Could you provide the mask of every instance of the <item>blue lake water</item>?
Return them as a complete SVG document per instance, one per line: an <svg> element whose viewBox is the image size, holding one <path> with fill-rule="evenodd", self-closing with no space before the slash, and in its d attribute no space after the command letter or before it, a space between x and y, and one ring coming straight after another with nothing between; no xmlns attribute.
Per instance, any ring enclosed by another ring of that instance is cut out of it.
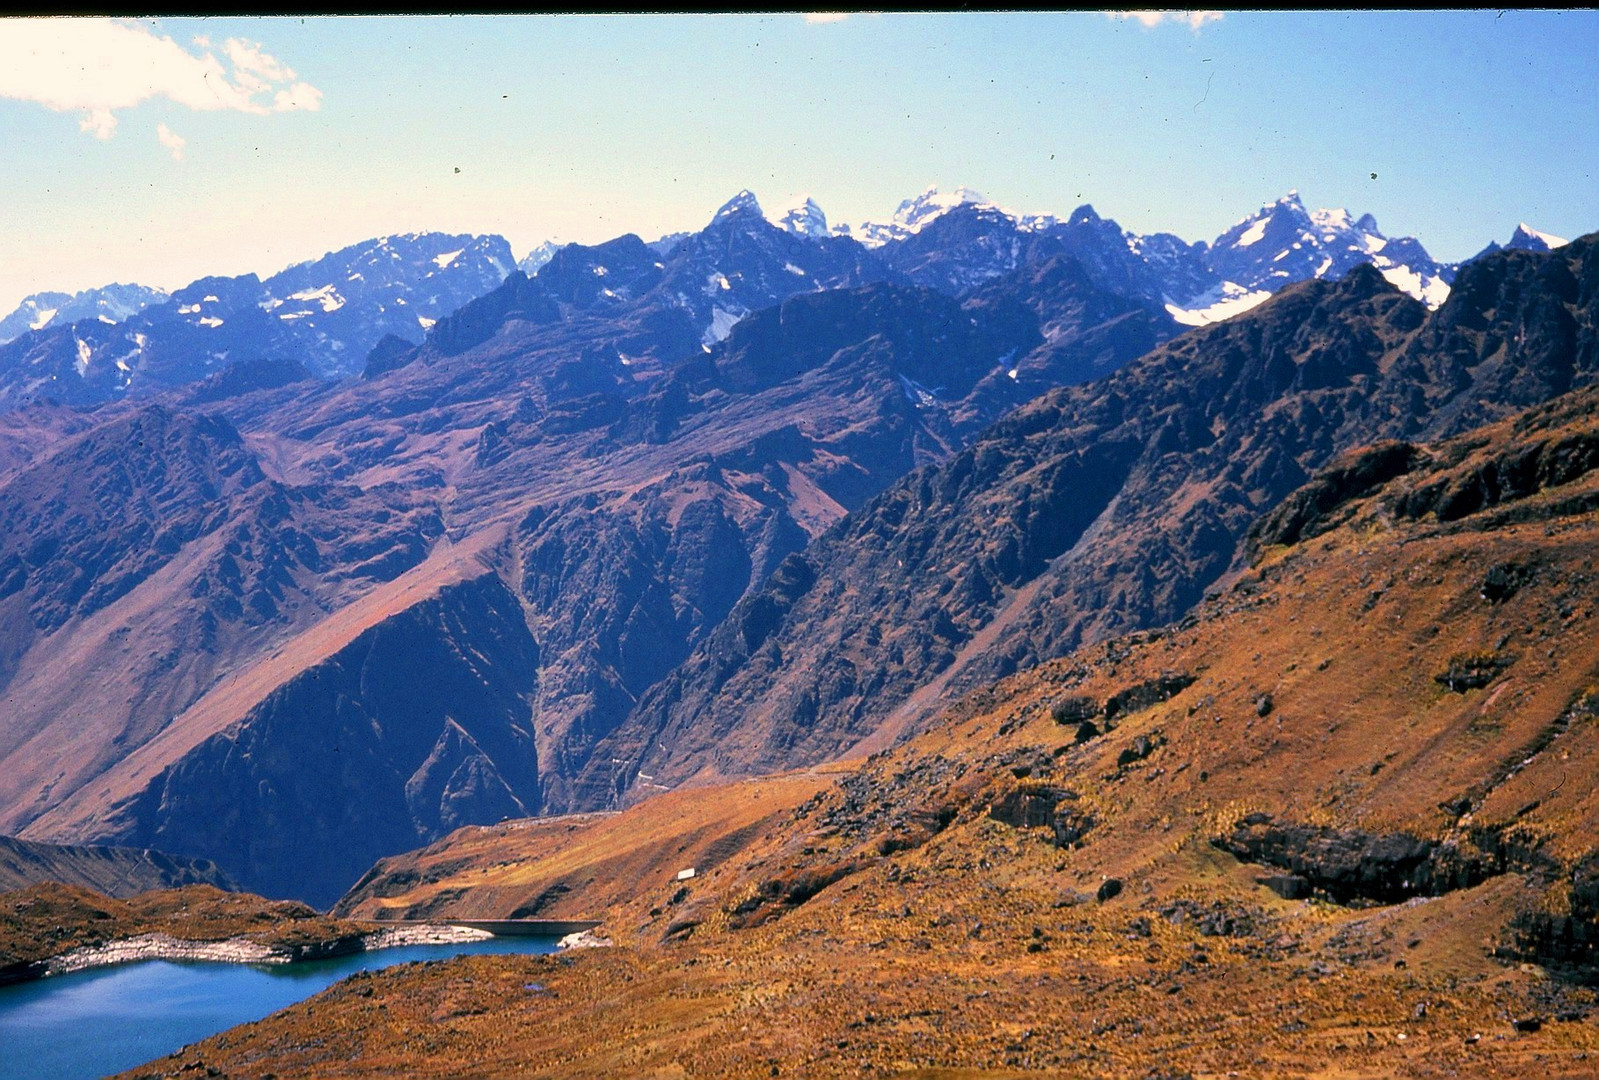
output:
<svg viewBox="0 0 1599 1080"><path fill-rule="evenodd" d="M397 947L327 960L274 966L255 966L217 963L144 961L0 987L0 1080L74 1080L100 1077L137 1066L238 1024L256 1020L314 994L354 972L469 953L553 953L556 939L506 936L465 944Z"/></svg>

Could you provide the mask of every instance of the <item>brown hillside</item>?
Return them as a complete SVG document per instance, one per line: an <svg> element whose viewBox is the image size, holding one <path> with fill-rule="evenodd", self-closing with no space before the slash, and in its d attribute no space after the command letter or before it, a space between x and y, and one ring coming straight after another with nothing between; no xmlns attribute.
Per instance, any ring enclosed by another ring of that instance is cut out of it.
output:
<svg viewBox="0 0 1599 1080"><path fill-rule="evenodd" d="M601 915L620 948L557 958L483 958L397 970L349 984L157 1064L164 1073L209 1065L233 1075L310 1075L755 1076L1593 1076L1599 1052L1594 993L1582 985L1599 977L1599 652L1594 561L1599 554L1599 392L1589 390L1434 447L1383 446L1344 457L1253 530L1254 565L1178 625L1093 646L966 698L924 736L848 771L784 816L754 816L729 857L682 884L672 841L703 827L731 834L736 793L712 787L649 800L615 817L534 827L568 830L561 848L508 828L464 836L453 868L449 843L380 869L348 903L354 910L475 910L474 889L522 906L563 881L559 911ZM649 856L596 841L603 836L656 838Z"/></svg>

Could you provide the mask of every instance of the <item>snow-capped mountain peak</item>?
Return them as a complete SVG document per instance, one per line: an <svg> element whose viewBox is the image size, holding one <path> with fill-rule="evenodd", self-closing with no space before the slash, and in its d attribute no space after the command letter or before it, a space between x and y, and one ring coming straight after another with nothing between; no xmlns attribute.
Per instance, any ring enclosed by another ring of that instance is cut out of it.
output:
<svg viewBox="0 0 1599 1080"><path fill-rule="evenodd" d="M891 221L908 232L915 232L943 214L959 206L970 204L981 206L993 205L984 195L970 188L959 186L949 192L942 191L935 185L931 185L916 197L901 201Z"/></svg>
<svg viewBox="0 0 1599 1080"><path fill-rule="evenodd" d="M1353 215L1343 208L1307 210L1295 189L1234 226L1215 241L1211 254L1212 265L1223 279L1253 290L1274 290L1287 282L1310 277L1340 277L1359 262L1376 261L1383 270L1381 254L1390 242L1378 229L1376 220L1371 214ZM1435 276L1437 269L1428 258L1426 268L1412 267L1424 276Z"/></svg>
<svg viewBox="0 0 1599 1080"><path fill-rule="evenodd" d="M1518 224L1508 242L1502 245L1495 241L1490 241L1488 245L1473 258L1474 259L1502 250L1524 250L1539 253L1548 252L1567 244L1568 240L1535 229L1523 222Z"/></svg>
<svg viewBox="0 0 1599 1080"><path fill-rule="evenodd" d="M1307 211L1298 189L1292 189L1283 196L1243 219L1216 241L1217 246L1249 247L1267 239L1269 247L1276 239L1286 239L1293 233L1313 233L1321 244L1349 243L1372 254L1381 249L1385 240L1373 215L1366 213L1356 217L1344 208L1321 208ZM1311 238L1295 235L1290 242L1306 243Z"/></svg>
<svg viewBox="0 0 1599 1080"><path fill-rule="evenodd" d="M758 217L764 217L765 215L754 193L747 189L743 189L719 209L713 217L713 223L738 215L752 215Z"/></svg>
<svg viewBox="0 0 1599 1080"><path fill-rule="evenodd" d="M163 301L167 295L162 289L116 283L71 294L56 292L41 292L25 298L17 309L0 320L0 344L13 340L25 333L92 318L107 323L119 322L156 303Z"/></svg>
<svg viewBox="0 0 1599 1080"><path fill-rule="evenodd" d="M855 227L839 226L837 230L840 234L852 236L868 247L879 247L916 233L938 217L960 206L967 205L998 209L986 197L972 189L962 186L946 192L931 184L920 195L901 201L889 222L865 222Z"/></svg>
<svg viewBox="0 0 1599 1080"><path fill-rule="evenodd" d="M830 236L830 231L825 213L810 195L800 195L765 215L772 224L788 232L801 236L818 239Z"/></svg>
<svg viewBox="0 0 1599 1080"><path fill-rule="evenodd" d="M93 291L92 306L71 312L66 304L48 320L31 313L24 329L37 332L46 356L64 337L51 334L66 321L72 351L57 349L63 362L46 369L26 368L34 382L47 375L52 394L69 401L95 402L192 383L238 361L262 357L292 357L297 369L332 378L354 373L372 348L387 335L415 342L441 318L499 285L514 264L511 248L501 236L410 232L367 240L291 266L263 280L255 274L201 278L169 295L135 286L110 286ZM5 347L13 356L30 354L32 337ZM17 375L9 377L0 361L0 384L15 388Z"/></svg>
<svg viewBox="0 0 1599 1080"><path fill-rule="evenodd" d="M1569 241L1563 238L1539 231L1524 223L1519 223L1507 247L1538 251L1549 251L1566 245Z"/></svg>
<svg viewBox="0 0 1599 1080"><path fill-rule="evenodd" d="M1237 223L1214 242L1209 252L1208 264L1222 283L1219 291L1184 302L1180 321L1197 321L1206 300L1214 300L1218 315L1234 314L1291 282L1312 278L1337 279L1360 263L1372 263L1394 286L1434 308L1447 296L1453 269L1436 263L1414 238L1388 238L1381 232L1373 214L1354 215L1342 208L1307 210L1296 188Z"/></svg>
<svg viewBox="0 0 1599 1080"><path fill-rule="evenodd" d="M552 241L545 241L535 247L522 259L517 263L517 267L530 278L552 259L557 251L565 245Z"/></svg>
<svg viewBox="0 0 1599 1080"><path fill-rule="evenodd" d="M1311 222L1325 229L1334 229L1347 230L1356 228L1356 224L1348 210L1339 208L1337 209L1320 209L1309 212L1308 217ZM1370 222L1374 227L1375 219L1369 214L1362 217L1361 222Z"/></svg>

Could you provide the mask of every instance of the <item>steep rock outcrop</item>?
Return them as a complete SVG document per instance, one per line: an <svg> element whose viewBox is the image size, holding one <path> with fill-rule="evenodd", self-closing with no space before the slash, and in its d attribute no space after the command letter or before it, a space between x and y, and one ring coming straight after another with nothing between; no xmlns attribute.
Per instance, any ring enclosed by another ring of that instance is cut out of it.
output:
<svg viewBox="0 0 1599 1080"><path fill-rule="evenodd" d="M459 825L527 814L537 803L537 766L525 689L532 683L539 654L515 598L495 575L451 587L376 626L326 661L286 682L229 729L206 740L158 775L145 790L116 810L105 838L211 859L236 871L242 884L270 895L298 897L325 907L374 860L436 838Z"/></svg>

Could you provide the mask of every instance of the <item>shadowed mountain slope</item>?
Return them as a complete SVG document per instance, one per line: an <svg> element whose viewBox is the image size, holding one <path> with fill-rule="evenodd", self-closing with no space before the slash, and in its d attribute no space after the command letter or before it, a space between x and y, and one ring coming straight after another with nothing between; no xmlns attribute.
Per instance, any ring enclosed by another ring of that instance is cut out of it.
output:
<svg viewBox="0 0 1599 1080"><path fill-rule="evenodd" d="M1342 281L1298 284L1245 316L1188 334L1106 379L1049 393L996 424L948 463L910 475L781 567L767 586L746 598L678 670L658 685L594 758L580 784L578 807L604 806L629 797L640 771L669 786L694 777L749 774L835 757L862 739L890 740L931 714L941 699L1094 640L1177 618L1236 560L1247 527L1339 451L1380 438L1448 435L1591 381L1599 371L1599 257L1591 236L1548 254L1504 252L1464 267L1451 299L1435 314L1394 290L1371 266L1356 266Z"/></svg>
<svg viewBox="0 0 1599 1080"><path fill-rule="evenodd" d="M237 888L224 872L208 860L193 860L169 856L157 850L135 848L41 844L0 836L0 893L46 882L85 887L110 897L121 898L156 889L170 889L192 884L206 884L225 889Z"/></svg>

